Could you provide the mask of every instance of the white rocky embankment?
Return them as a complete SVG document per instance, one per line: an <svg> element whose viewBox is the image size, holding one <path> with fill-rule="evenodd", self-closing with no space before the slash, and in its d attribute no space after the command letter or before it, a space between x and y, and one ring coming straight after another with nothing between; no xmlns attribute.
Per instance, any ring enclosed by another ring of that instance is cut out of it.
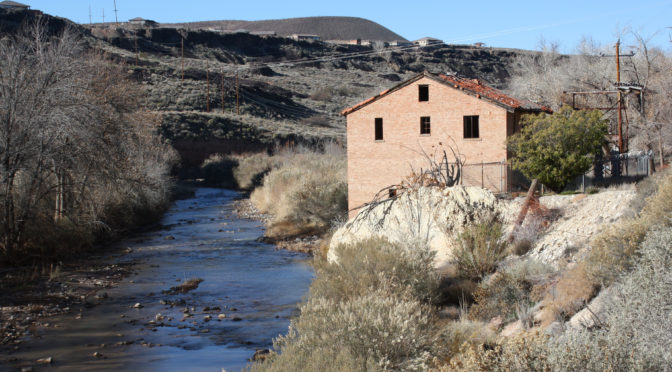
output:
<svg viewBox="0 0 672 372"><path fill-rule="evenodd" d="M435 264L437 268L443 267L451 262L455 236L466 226L493 212L499 213L503 220L505 233L509 234L523 201L522 197L511 200L499 200L490 191L477 187L456 186L449 188L424 187L401 194L394 202L388 201L362 211L337 231L332 238L328 255L329 261L334 262L338 260L334 247L340 244L349 244L372 237L384 237L392 242L425 240L436 253ZM525 259L532 259L558 267L564 263L574 261L587 251L590 240L606 226L617 221L628 213L630 201L635 197L634 187L623 187L619 189L608 189L592 195L554 195L540 198L540 204L555 216L546 227L542 228Z"/></svg>
<svg viewBox="0 0 672 372"><path fill-rule="evenodd" d="M606 227L616 222L628 214L630 210L629 205L636 194L634 186L623 186L618 189L607 189L595 194L559 195L545 196L540 198L540 204L547 209L547 213L557 217L552 219L547 227L541 230L539 236L528 253L527 258L558 267L567 262L575 262L589 251L589 242ZM523 198L517 198L507 203L508 214L504 216L507 227L506 232L510 231L514 220L522 206Z"/></svg>
<svg viewBox="0 0 672 372"><path fill-rule="evenodd" d="M436 252L435 267L440 268L450 263L452 257L451 253L455 234L460 232L466 224L477 221L493 212L498 212L501 208L500 202L490 191L477 187L454 186L450 188L424 187L403 193L395 201L389 200L364 210L335 232L331 240L328 258L330 262L338 261L334 247L341 244L350 244L372 237L383 237L392 242L413 241L425 242Z"/></svg>

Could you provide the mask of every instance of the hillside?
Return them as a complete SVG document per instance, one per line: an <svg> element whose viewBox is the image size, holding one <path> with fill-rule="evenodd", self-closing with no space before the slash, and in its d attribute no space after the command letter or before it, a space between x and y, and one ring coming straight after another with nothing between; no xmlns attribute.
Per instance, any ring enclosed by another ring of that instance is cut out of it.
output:
<svg viewBox="0 0 672 372"><path fill-rule="evenodd" d="M481 48L469 45L442 45L420 48L395 48L375 49L369 46L299 41L283 37L264 37L243 33L228 34L194 29L118 27L103 25L85 26L35 11L8 12L0 10L1 34L15 32L19 25L39 17L46 20L52 33L58 33L66 24L80 35L85 46L102 53L112 60L126 64L130 73L147 88L147 108L162 118L161 134L181 153L184 166L195 166L212 153L236 153L271 149L280 144L295 143L314 144L326 140L345 141L345 118L339 115L340 111L422 71L453 72L465 77L478 77L496 87L503 88L510 76L510 72L520 56L531 52L507 49Z"/></svg>
<svg viewBox="0 0 672 372"><path fill-rule="evenodd" d="M250 31L275 31L278 35L307 34L319 35L322 40L345 40L356 39L390 41L398 40L407 41L403 37L375 22L357 17L303 17L286 19L253 21L229 20L168 24L163 24L164 27L186 28L190 29L205 28L219 28L223 30L233 30L244 29Z"/></svg>

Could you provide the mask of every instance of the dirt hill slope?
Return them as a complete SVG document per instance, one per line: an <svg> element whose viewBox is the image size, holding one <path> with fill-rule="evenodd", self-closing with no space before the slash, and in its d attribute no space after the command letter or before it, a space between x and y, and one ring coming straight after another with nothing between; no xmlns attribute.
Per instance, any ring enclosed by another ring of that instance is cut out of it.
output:
<svg viewBox="0 0 672 372"><path fill-rule="evenodd" d="M356 17L307 17L272 20L250 21L230 20L210 21L174 24L165 24L166 27L201 28L220 28L224 30L234 30L243 29L251 31L275 31L278 35L309 34L319 35L322 40L342 40L357 39L389 41L398 40L406 41L406 39L383 26L367 19Z"/></svg>

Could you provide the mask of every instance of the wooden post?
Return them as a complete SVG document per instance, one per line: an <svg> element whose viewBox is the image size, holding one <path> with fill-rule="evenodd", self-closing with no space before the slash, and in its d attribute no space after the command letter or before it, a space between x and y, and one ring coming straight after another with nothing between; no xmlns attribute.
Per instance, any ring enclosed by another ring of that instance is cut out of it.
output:
<svg viewBox="0 0 672 372"><path fill-rule="evenodd" d="M210 94L209 75L209 63L210 62L206 61L206 112L210 112Z"/></svg>
<svg viewBox="0 0 672 372"><path fill-rule="evenodd" d="M618 144L619 152L623 153L625 149L624 147L622 127L622 96L620 88L620 58L619 54L620 50L620 40L618 40L616 44L616 58L617 86L618 94L617 92L618 108Z"/></svg>
<svg viewBox="0 0 672 372"><path fill-rule="evenodd" d="M239 82L238 71L236 71L236 114L239 115L240 115L239 106Z"/></svg>

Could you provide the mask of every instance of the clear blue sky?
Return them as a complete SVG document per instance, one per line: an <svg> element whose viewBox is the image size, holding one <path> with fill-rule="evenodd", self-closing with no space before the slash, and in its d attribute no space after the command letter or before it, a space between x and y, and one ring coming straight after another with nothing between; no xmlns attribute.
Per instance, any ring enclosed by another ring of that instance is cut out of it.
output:
<svg viewBox="0 0 672 372"><path fill-rule="evenodd" d="M167 0L157 1L135 0L116 0L120 22L138 16L162 22L179 22L226 19L254 20L312 16L357 16L375 21L410 40L428 36L436 37L450 43L471 43L479 41L492 46L528 49L536 49L540 39L559 43L562 51L571 52L583 36L589 36L601 44L613 44L618 31L628 27L645 36L657 35L650 41L653 45L670 50L672 29L665 28L672 26L672 1L641 0L637 1L615 0L611 1L577 0L553 1L486 1L480 0L442 1L430 0L397 2L393 1L341 0L334 1L316 0L285 1L223 0ZM80 23L89 23L89 7L91 7L93 22L101 22L104 8L106 22L114 19L113 0L22 0L26 4L50 14L65 17Z"/></svg>

